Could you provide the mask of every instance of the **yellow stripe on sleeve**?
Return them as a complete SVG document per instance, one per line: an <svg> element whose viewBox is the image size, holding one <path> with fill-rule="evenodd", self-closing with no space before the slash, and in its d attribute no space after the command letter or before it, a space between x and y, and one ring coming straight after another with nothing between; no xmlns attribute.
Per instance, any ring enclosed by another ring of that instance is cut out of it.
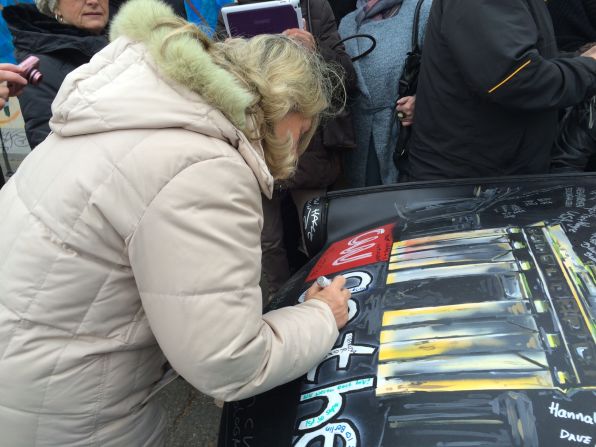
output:
<svg viewBox="0 0 596 447"><path fill-rule="evenodd" d="M492 93L495 91L511 79L524 68L531 63L530 59L523 64L508 76L488 91L488 93Z"/></svg>

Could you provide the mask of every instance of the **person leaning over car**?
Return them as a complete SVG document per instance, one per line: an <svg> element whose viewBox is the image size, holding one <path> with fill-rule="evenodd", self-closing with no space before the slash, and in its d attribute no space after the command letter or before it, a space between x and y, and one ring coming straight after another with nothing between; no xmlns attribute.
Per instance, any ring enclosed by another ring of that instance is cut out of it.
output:
<svg viewBox="0 0 596 447"><path fill-rule="evenodd" d="M262 266L268 289L266 296L266 302L276 293L291 276L291 267L285 242L288 238L297 242L302 239L298 236L291 238L291 227L283 217L282 204L285 200L291 200L296 207L299 221L298 227L301 227L303 205L312 198L323 195L340 178L342 154L355 150L354 134L352 120L348 110L340 115L332 118L318 127L305 152L300 158L296 169L291 178L278 182L271 198L263 197L264 224L262 236ZM355 71L350 58L341 42L331 7L327 0L302 0L300 4L304 22L304 29L296 28L285 30L284 34L292 36L310 50L317 52L327 62L336 64L343 69L344 84L348 95L355 93L357 88ZM218 39L227 38L227 33L221 12L220 12L215 34ZM262 0L239 0L238 5L258 3Z"/></svg>
<svg viewBox="0 0 596 447"><path fill-rule="evenodd" d="M155 0L133 0L125 4L111 27L112 43L68 76L53 103L52 134L26 159L0 192L0 441L5 446L162 446L166 421L159 404L150 399L167 363L202 392L223 400L237 400L257 394L301 376L321 361L332 347L348 317L348 291L343 277L337 276L329 287L312 286L304 303L262 314L260 281L261 192L270 197L274 180L289 176L331 100L333 79L339 79L325 62L289 36L264 36L213 43L195 26L177 17L169 7Z"/></svg>
<svg viewBox="0 0 596 447"><path fill-rule="evenodd" d="M415 180L548 173L551 150L557 133L558 109L575 104L596 93L596 49L592 49L581 57L559 58L551 21L544 0L434 0L426 33L416 101L416 118L414 123L407 171L409 180Z"/></svg>

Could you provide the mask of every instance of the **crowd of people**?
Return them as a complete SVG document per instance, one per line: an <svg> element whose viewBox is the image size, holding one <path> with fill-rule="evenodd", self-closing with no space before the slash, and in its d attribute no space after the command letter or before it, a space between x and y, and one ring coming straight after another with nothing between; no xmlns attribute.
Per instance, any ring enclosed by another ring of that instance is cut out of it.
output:
<svg viewBox="0 0 596 447"><path fill-rule="evenodd" d="M32 54L40 58L44 82L29 86L22 67L0 64L0 107L12 96L19 97L32 152L0 192L0 427L7 445L75 445L90 441L98 445L161 445L165 420L152 397L169 366L204 393L226 401L249 397L301 376L328 354L347 319L350 294L341 275L325 288L314 282L302 304L264 313L263 307L304 260L291 255L304 250L298 222L304 202L331 189L383 185L398 182L590 170L596 150L594 119L596 87L596 1L592 0L340 0L300 0L305 27L248 39L228 37L221 22L213 39L183 19L182 3L153 0L37 0L35 5L9 6L2 11L13 37L18 61ZM401 96L400 81L408 69L416 92ZM407 62L418 42L423 53L419 68ZM407 131L406 151L396 158L396 146Z"/></svg>

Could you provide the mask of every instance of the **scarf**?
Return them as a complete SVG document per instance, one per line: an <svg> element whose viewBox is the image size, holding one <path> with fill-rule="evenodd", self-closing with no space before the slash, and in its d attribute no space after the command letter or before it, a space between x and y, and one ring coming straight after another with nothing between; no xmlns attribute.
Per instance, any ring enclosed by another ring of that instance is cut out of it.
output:
<svg viewBox="0 0 596 447"><path fill-rule="evenodd" d="M362 24L372 20L381 20L393 16L398 12L404 0L357 0L357 6L360 10L356 16L356 21L358 26L362 25Z"/></svg>

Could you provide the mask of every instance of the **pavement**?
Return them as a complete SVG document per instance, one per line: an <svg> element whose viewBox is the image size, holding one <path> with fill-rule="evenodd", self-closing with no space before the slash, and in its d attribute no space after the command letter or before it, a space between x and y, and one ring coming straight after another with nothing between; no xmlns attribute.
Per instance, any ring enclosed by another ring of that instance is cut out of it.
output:
<svg viewBox="0 0 596 447"><path fill-rule="evenodd" d="M179 378L170 384L156 397L166 409L168 420L168 431L166 443L166 447L216 447L221 413L221 408L215 405L214 399L202 394L181 378Z"/></svg>

